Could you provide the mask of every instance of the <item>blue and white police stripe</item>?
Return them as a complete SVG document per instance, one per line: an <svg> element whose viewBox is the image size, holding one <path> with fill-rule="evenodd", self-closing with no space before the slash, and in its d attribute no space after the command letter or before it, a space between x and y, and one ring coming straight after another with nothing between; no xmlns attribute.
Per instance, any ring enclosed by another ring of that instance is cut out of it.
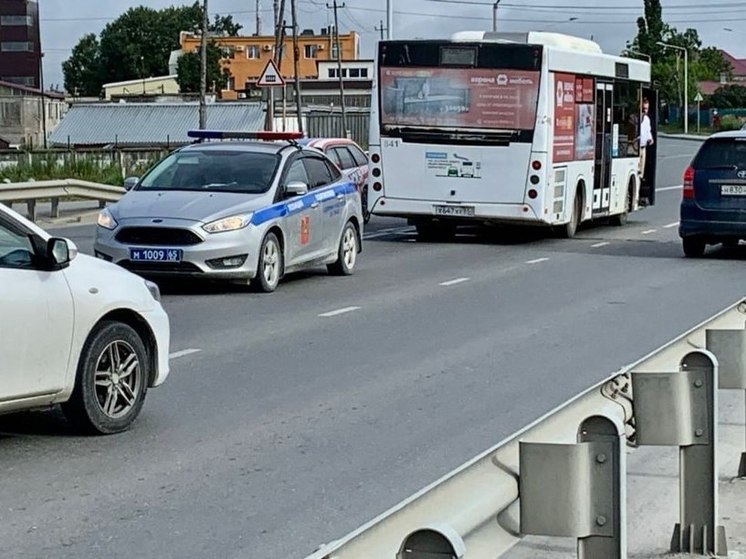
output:
<svg viewBox="0 0 746 559"><path fill-rule="evenodd" d="M257 226L276 219L297 214L317 203L321 203L335 198L340 195L348 195L358 192L355 184L350 182L340 184L313 191L301 197L295 198L291 200L280 202L256 211L252 217L251 224Z"/></svg>

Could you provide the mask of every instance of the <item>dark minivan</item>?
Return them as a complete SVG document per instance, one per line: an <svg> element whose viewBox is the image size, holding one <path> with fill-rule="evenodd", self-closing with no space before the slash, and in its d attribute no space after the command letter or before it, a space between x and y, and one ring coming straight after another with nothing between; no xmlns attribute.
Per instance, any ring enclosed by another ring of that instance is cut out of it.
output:
<svg viewBox="0 0 746 559"><path fill-rule="evenodd" d="M679 234L682 239L684 254L689 257L702 257L707 245L722 244L727 247L736 246L741 239L746 239L746 130L716 133L705 141L684 173L683 195L680 210Z"/></svg>

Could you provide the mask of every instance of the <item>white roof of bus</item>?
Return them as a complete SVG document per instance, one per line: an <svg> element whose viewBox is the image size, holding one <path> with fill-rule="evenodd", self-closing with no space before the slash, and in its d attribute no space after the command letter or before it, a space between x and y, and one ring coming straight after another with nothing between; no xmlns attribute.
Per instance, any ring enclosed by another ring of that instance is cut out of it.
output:
<svg viewBox="0 0 746 559"><path fill-rule="evenodd" d="M542 32L514 33L503 33L484 31L462 31L452 35L450 40L467 42L471 41L482 42L503 42L516 43L539 44L557 48L599 54L604 54L599 44L593 41L579 37L560 33Z"/></svg>

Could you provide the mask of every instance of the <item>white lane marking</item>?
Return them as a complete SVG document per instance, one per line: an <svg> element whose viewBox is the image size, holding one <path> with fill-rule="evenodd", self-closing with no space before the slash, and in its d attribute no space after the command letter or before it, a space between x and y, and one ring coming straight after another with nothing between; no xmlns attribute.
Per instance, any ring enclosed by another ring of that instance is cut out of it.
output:
<svg viewBox="0 0 746 559"><path fill-rule="evenodd" d="M176 359L200 352L202 351L201 349L197 349L191 348L193 349L187 349L171 353L169 356L170 359Z"/></svg>
<svg viewBox="0 0 746 559"><path fill-rule="evenodd" d="M527 264L536 264L544 262L549 260L549 258L540 258L536 259L524 262Z"/></svg>
<svg viewBox="0 0 746 559"><path fill-rule="evenodd" d="M466 277L460 277L462 278L458 278L440 283L439 285L445 287L452 286L466 282L470 281L470 278Z"/></svg>
<svg viewBox="0 0 746 559"><path fill-rule="evenodd" d="M659 159L663 160L673 159L686 158L692 158L692 155L686 154L680 154L678 155L674 155L664 156Z"/></svg>
<svg viewBox="0 0 746 559"><path fill-rule="evenodd" d="M683 188L683 185L680 185L676 186L672 186L660 188L656 188L656 192L663 192L668 191L679 190Z"/></svg>
<svg viewBox="0 0 746 559"><path fill-rule="evenodd" d="M398 228L394 228L384 229L365 234L364 234L363 238L367 240L368 239L372 239L399 234L404 234L409 233L414 231L414 228L400 227Z"/></svg>
<svg viewBox="0 0 746 559"><path fill-rule="evenodd" d="M591 244L591 248L600 248L611 244L608 242L600 242L592 245Z"/></svg>
<svg viewBox="0 0 746 559"><path fill-rule="evenodd" d="M664 228L668 229L671 228L677 227L679 224L679 222L673 222L675 223L671 223L664 226Z"/></svg>
<svg viewBox="0 0 746 559"><path fill-rule="evenodd" d="M640 234L644 235L648 235L656 232L658 230L656 229L651 229L644 231Z"/></svg>
<svg viewBox="0 0 746 559"><path fill-rule="evenodd" d="M333 317L345 314L356 311L361 308L357 306L350 306L352 307L347 307L335 310L320 314L317 316L326 318Z"/></svg>

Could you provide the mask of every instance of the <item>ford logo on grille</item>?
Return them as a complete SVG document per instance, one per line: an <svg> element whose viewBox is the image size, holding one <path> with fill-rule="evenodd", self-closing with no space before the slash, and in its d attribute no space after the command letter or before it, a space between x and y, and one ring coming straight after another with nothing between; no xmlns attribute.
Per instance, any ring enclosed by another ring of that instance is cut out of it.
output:
<svg viewBox="0 0 746 559"><path fill-rule="evenodd" d="M152 222L155 223L162 223L163 220L161 219L153 219Z"/></svg>
<svg viewBox="0 0 746 559"><path fill-rule="evenodd" d="M740 170L737 175L739 178L746 179L746 170Z"/></svg>

